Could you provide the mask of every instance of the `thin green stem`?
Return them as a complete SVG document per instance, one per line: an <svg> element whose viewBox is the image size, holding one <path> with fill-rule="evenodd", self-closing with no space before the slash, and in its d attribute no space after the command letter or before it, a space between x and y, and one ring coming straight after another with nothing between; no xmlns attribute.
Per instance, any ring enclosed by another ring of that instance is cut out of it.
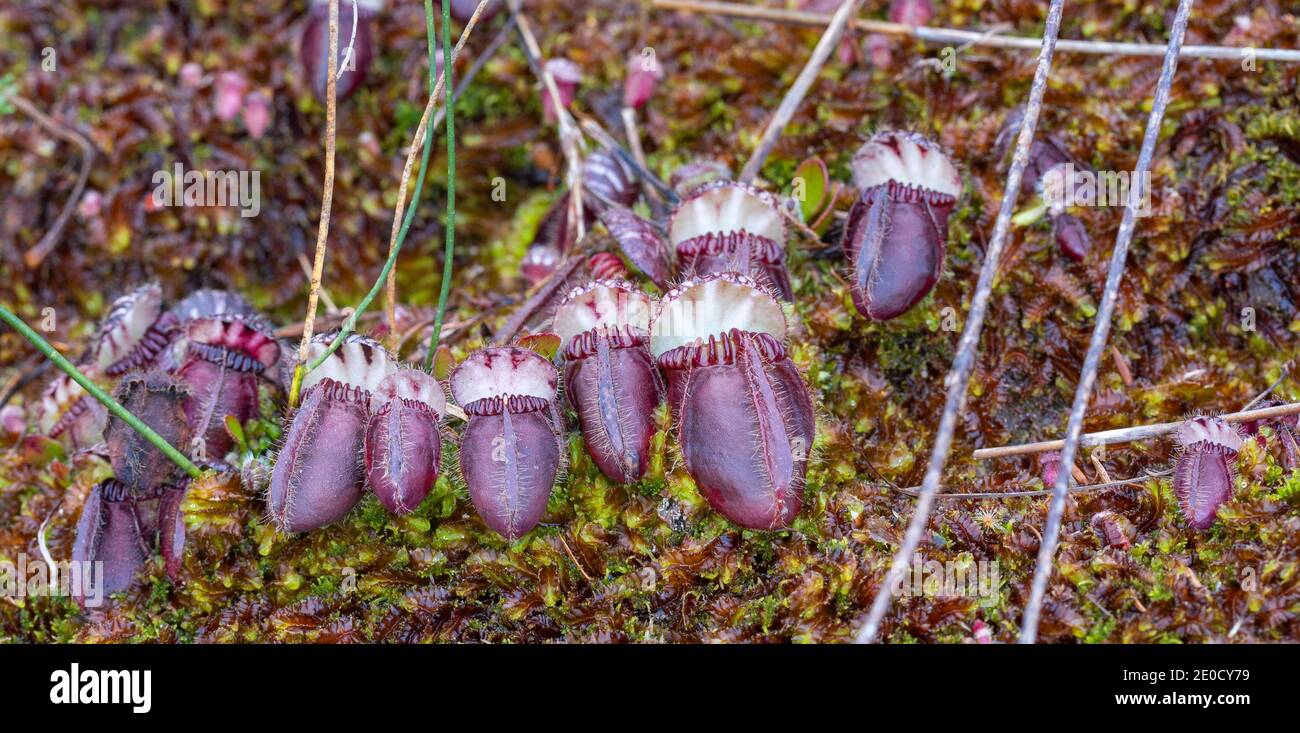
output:
<svg viewBox="0 0 1300 733"><path fill-rule="evenodd" d="M454 112L456 100L454 95L448 94L446 106L446 126L448 167L447 180L447 205L445 227L446 237L443 272L436 315L425 360L425 372L431 371L433 358L440 338L450 291L455 245L455 223L456 153ZM447 88L452 88L451 81L450 2L443 1L442 6L443 10L442 33L444 65L448 80ZM426 9L430 8L430 0L426 0Z"/></svg>
<svg viewBox="0 0 1300 733"><path fill-rule="evenodd" d="M110 413L122 420L148 440L193 478L201 476L201 470L161 436L115 400L81 372L42 337L4 306L0 305L0 318L30 342L59 369L65 373L93 397L104 405Z"/></svg>
<svg viewBox="0 0 1300 733"><path fill-rule="evenodd" d="M384 266L371 289L340 328L339 332L324 351L301 370L295 371L295 386L301 382L300 375L318 368L325 360L339 348L348 335L354 331L358 321L385 285L389 273L393 268L400 252L410 223L404 220L404 224ZM463 31L454 52L458 55L480 16L487 0L480 0L479 6ZM432 114L432 106L435 100L432 94L425 112L430 123L435 121ZM444 74L448 71L455 55L445 55ZM426 2L426 24L431 25L432 10L430 5ZM428 124L425 134L426 141L433 135L435 125ZM447 84L438 84L445 89L450 89ZM453 95L443 94L450 99ZM444 7L444 15L448 14Z"/></svg>
<svg viewBox="0 0 1300 733"><path fill-rule="evenodd" d="M330 355L355 328L356 323L378 295L394 266L413 222L424 185L428 168L434 135L434 129L427 129L424 138L421 159L414 190L395 243L375 283L342 326L340 332L323 354L308 364L308 371L314 370ZM436 33L430 0L426 0L426 15L429 69L429 92L431 96L435 93L437 76L436 61ZM450 88L448 83L443 88Z"/></svg>
<svg viewBox="0 0 1300 733"><path fill-rule="evenodd" d="M428 130L424 136L422 152L415 188L400 229L394 243L394 248L400 248L405 239L417 212L428 169L433 140L438 122L436 116L432 123L432 129ZM437 76L435 57L437 47L436 42L436 32L433 22L433 16L426 7L426 36L428 48L428 89L431 97L437 93ZM394 306L396 287L390 290L389 309ZM445 88L450 89L450 83L444 83ZM387 280L389 275L385 274L383 279ZM396 325L390 322L390 327Z"/></svg>

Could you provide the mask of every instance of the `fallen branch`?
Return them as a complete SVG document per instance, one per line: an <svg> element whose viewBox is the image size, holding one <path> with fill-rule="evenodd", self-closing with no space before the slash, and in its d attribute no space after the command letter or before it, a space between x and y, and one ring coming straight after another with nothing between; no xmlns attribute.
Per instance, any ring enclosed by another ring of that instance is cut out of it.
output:
<svg viewBox="0 0 1300 733"><path fill-rule="evenodd" d="M1110 445L1138 441L1171 434L1183 425L1185 421L1176 421L1102 431L1081 435L1079 442L1080 446ZM973 460L986 460L1011 456L1042 453L1061 450L1066 442L1062 439L981 449L972 452ZM1235 423L1255 421L1300 414L1300 402L1271 407L1243 411L1217 416L1228 422Z"/></svg>
<svg viewBox="0 0 1300 733"><path fill-rule="evenodd" d="M838 44L850 18L857 12L863 0L844 0L827 25L810 58L788 91L766 129L757 147L740 173L738 180L747 183L752 181L758 174L780 135L791 119L819 74L821 69Z"/></svg>
<svg viewBox="0 0 1300 733"><path fill-rule="evenodd" d="M16 94L8 98L15 108L25 113L50 133L79 147L83 153L80 171L72 192L54 223L42 238L24 254L24 262L29 269L35 269L58 244L84 192L96 155L94 145L82 135L74 130L63 125L45 114L30 101Z"/></svg>
<svg viewBox="0 0 1300 733"><path fill-rule="evenodd" d="M1009 492L986 492L940 493L935 497L938 499L966 499L981 500L1032 497L1052 494L1053 488L1013 491ZM1084 493L1098 491L1125 486L1141 484L1153 479L1164 477L1172 474L1171 470L1164 470L1129 479L1117 480L1085 485L1072 485L1069 493ZM921 493L922 486L905 487L884 486L909 496L916 497Z"/></svg>
<svg viewBox="0 0 1300 733"><path fill-rule="evenodd" d="M895 36L912 37L925 42L950 45L967 43L971 45L1024 50L1037 50L1042 42L1039 38L1008 36L983 37L985 32L926 26L912 26L893 22L854 18L849 25L856 30ZM763 20L804 27L823 27L830 21L831 15L726 2L711 2L699 0L652 0L656 8L755 20ZM1240 61L1246 59L1300 63L1300 50L1203 45L1182 46L1180 57ZM1057 51L1112 56L1139 56L1162 57L1166 47L1161 44L1075 40L1057 41Z"/></svg>

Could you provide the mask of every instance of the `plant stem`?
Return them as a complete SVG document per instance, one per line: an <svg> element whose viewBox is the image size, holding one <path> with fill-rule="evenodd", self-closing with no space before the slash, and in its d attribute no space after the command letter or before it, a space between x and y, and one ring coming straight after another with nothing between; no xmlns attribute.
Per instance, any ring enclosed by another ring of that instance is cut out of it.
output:
<svg viewBox="0 0 1300 733"><path fill-rule="evenodd" d="M115 400L81 372L42 337L4 306L0 304L0 318L31 343L51 362L107 408L110 413L122 420L148 440L193 478L199 478L201 470L161 436Z"/></svg>
<svg viewBox="0 0 1300 733"><path fill-rule="evenodd" d="M390 255L403 244L416 214L427 174L434 135L429 131L424 137L422 155L415 188L409 205L399 231L394 231L390 244ZM437 37L430 0L425 1L427 50L429 67L428 76L428 87L431 98L437 93L437 84L438 76L436 62ZM389 332L390 347L396 344L396 274L395 269L389 269L386 281L386 309ZM437 123L436 119L432 126L436 129ZM450 88L450 83L443 83L446 87Z"/></svg>
<svg viewBox="0 0 1300 733"><path fill-rule="evenodd" d="M447 205L445 227L446 239L443 271L437 309L425 362L425 372L431 371L433 357L439 341L449 295L454 255L455 223L456 152L455 143L455 95L449 95L445 106L446 112L447 157L448 163L447 186ZM450 2L443 1L442 36L445 72L448 77L448 88L453 72L451 65L450 20ZM426 12L431 12L431 0L426 0Z"/></svg>
<svg viewBox="0 0 1300 733"><path fill-rule="evenodd" d="M358 305L351 315L342 325L339 332L320 356L307 365L305 370L299 370L304 374L319 367L321 363L338 349L349 334L353 332L358 321L383 287L388 274L392 269L403 244L400 240L390 253L388 259L371 289ZM437 95L430 96L411 144L402 177L403 184L399 189L399 211L405 200L405 181L414 165L415 145L428 132ZM453 55L453 64L476 25L488 0L480 0L474 14L466 25L456 45ZM436 89L440 93L444 88L445 69L444 74L440 74ZM291 389L300 388L301 376L295 373L295 383Z"/></svg>
<svg viewBox="0 0 1300 733"><path fill-rule="evenodd" d="M323 273L324 260L327 249L335 170L337 102L338 30L339 0L330 0L328 20L329 38L327 68L326 100L327 104L325 177L323 185L322 204L309 293L307 312L299 348L299 357L291 382L288 400L290 406L296 406L305 372L302 364L306 361L313 335L314 323Z"/></svg>

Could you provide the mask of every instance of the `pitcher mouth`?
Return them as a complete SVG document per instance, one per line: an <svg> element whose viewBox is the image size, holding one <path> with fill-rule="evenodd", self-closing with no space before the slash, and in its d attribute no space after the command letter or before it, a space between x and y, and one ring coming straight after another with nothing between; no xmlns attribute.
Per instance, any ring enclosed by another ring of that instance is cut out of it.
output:
<svg viewBox="0 0 1300 733"><path fill-rule="evenodd" d="M114 369L119 362L129 359L136 348L146 336L162 314L162 292L158 283L150 283L139 287L117 299L105 318L94 348L92 362L96 370L102 374L107 374Z"/></svg>
<svg viewBox="0 0 1300 733"><path fill-rule="evenodd" d="M712 335L696 343L680 346L657 357L656 362L661 369L668 371L733 364L741 341L747 339L750 346L765 363L775 363L783 360L788 356L784 345L769 333L744 332L737 328L719 335Z"/></svg>
<svg viewBox="0 0 1300 733"><path fill-rule="evenodd" d="M780 264L785 262L785 251L777 242L764 236L745 231L713 232L680 242L677 246L678 257L684 259L697 256L714 256L732 253L742 249L750 253L756 261L765 264Z"/></svg>
<svg viewBox="0 0 1300 733"><path fill-rule="evenodd" d="M557 308L552 329L561 337L560 352L564 352L573 339L594 329L604 328L610 331L628 329L634 331L648 331L653 302L650 298L631 283L623 280L605 280L592 282L569 292Z"/></svg>
<svg viewBox="0 0 1300 733"><path fill-rule="evenodd" d="M1221 419L1209 417L1199 417L1188 420L1179 427L1176 433L1177 442L1182 446L1186 447L1202 442L1239 453L1243 443L1242 437L1232 425Z"/></svg>
<svg viewBox="0 0 1300 733"><path fill-rule="evenodd" d="M669 224L670 245L674 248L686 241L710 234L744 231L769 239L784 247L785 239L785 224L774 196L749 185L732 181L713 181L697 188L672 212Z"/></svg>
<svg viewBox="0 0 1300 733"><path fill-rule="evenodd" d="M656 358L679 347L704 343L711 337L717 338L733 330L770 334L779 342L785 339L787 326L785 316L778 301L750 278L732 273L722 273L686 281L668 293L662 301L650 326L650 349Z"/></svg>
<svg viewBox="0 0 1300 733"><path fill-rule="evenodd" d="M939 145L919 134L899 131L888 131L875 134L858 150L851 165L854 182L863 191L892 181L912 187L940 193L955 199L961 195L962 185L960 175L951 160Z"/></svg>
<svg viewBox="0 0 1300 733"><path fill-rule="evenodd" d="M382 345L370 338L353 333L348 335L338 349L317 368L304 375L301 387L303 395L312 386L327 378L372 394L386 378L398 370L398 364ZM309 346L307 359L309 363L322 355L335 337L334 333L316 335Z"/></svg>
<svg viewBox="0 0 1300 733"><path fill-rule="evenodd" d="M243 371L261 372L278 364L281 349L272 332L261 331L256 321L250 322L234 316L195 319L186 329L186 336L190 343L190 349L211 361L218 359L235 365Z"/></svg>
<svg viewBox="0 0 1300 733"><path fill-rule="evenodd" d="M557 370L548 360L532 350L516 346L484 348L473 353L453 371L450 380L452 394L459 405L466 406L487 398L500 397L534 397L549 402L555 398L558 380Z"/></svg>

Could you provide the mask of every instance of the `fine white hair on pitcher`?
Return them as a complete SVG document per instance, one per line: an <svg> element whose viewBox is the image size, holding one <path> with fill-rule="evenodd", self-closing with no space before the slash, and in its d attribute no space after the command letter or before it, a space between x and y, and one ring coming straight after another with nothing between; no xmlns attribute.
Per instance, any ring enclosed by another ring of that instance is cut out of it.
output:
<svg viewBox="0 0 1300 733"><path fill-rule="evenodd" d="M1240 434L1235 427L1221 418L1208 416L1203 416L1190 419L1183 423L1176 432L1176 439L1180 446L1185 448L1197 443L1204 442L1235 452L1240 451L1243 441Z"/></svg>

